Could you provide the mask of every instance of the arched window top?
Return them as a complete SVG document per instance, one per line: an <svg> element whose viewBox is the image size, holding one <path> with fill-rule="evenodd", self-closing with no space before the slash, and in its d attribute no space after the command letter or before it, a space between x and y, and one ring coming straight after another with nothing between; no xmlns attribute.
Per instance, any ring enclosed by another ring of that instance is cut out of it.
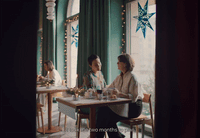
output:
<svg viewBox="0 0 200 138"><path fill-rule="evenodd" d="M80 5L80 0L69 0L67 12L67 18L77 14L79 13Z"/></svg>

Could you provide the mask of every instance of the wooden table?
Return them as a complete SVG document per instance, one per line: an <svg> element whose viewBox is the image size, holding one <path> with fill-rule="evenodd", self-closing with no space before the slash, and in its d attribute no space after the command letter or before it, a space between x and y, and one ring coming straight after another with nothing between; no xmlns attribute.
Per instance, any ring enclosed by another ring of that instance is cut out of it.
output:
<svg viewBox="0 0 200 138"><path fill-rule="evenodd" d="M105 106L113 105L115 104L130 103L131 101L131 99L119 98L116 100L103 100L89 99L81 98L77 101L74 101L72 97L68 97L66 98L56 98L57 101L63 104L77 109L89 107L90 109L90 116L89 114L90 120L90 124L91 130L94 130L96 127L96 107ZM95 138L95 132L90 131L90 138Z"/></svg>
<svg viewBox="0 0 200 138"><path fill-rule="evenodd" d="M52 98L52 94L59 92L65 92L67 89L67 87L63 86L51 86L51 87L47 89L46 87L37 87L36 89L36 93L41 94L47 93L48 103L48 126L45 126L45 133L53 133L57 132L62 131L62 128L58 126L52 126L52 100L53 102ZM41 126L37 131L41 133L43 132Z"/></svg>

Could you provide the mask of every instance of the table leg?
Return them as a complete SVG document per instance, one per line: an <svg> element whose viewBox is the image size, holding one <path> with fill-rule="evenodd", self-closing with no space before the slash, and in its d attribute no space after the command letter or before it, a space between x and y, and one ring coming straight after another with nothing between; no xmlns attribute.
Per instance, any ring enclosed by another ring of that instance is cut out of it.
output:
<svg viewBox="0 0 200 138"><path fill-rule="evenodd" d="M48 93L48 129L51 130L52 123L51 119L52 121L52 97L51 93Z"/></svg>
<svg viewBox="0 0 200 138"><path fill-rule="evenodd" d="M47 97L48 95L48 126L45 126L45 133L55 133L63 130L62 129L60 126L52 126L52 100L53 102L52 98L52 94L50 93L48 93ZM43 132L42 128L38 128L38 132L42 133Z"/></svg>
<svg viewBox="0 0 200 138"><path fill-rule="evenodd" d="M90 138L95 138L96 134L95 132L96 126L96 108L94 107L90 107L90 117L89 115L90 119L90 125L91 129L90 134Z"/></svg>

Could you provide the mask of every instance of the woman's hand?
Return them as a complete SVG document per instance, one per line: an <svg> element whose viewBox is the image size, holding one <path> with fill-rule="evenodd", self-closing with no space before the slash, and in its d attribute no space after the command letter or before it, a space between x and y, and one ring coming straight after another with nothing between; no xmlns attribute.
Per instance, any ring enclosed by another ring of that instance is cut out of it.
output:
<svg viewBox="0 0 200 138"><path fill-rule="evenodd" d="M112 94L117 96L118 97L125 98L129 98L129 96L128 95L121 92L119 92L119 90L115 88L112 92Z"/></svg>
<svg viewBox="0 0 200 138"><path fill-rule="evenodd" d="M128 98L129 100L129 95L128 94L120 93L119 93L118 97L124 98Z"/></svg>
<svg viewBox="0 0 200 138"><path fill-rule="evenodd" d="M114 94L118 96L120 92L119 91L116 87L112 92L112 94Z"/></svg>
<svg viewBox="0 0 200 138"><path fill-rule="evenodd" d="M43 80L45 78L43 76L39 76L39 80Z"/></svg>

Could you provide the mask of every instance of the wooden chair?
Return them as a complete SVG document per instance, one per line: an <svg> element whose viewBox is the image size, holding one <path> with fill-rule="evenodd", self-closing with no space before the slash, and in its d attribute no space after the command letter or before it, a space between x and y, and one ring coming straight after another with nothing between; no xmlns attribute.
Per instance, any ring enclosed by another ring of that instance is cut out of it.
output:
<svg viewBox="0 0 200 138"><path fill-rule="evenodd" d="M43 105L39 103L37 103L37 110L36 114L38 121L38 128L40 128L39 115L39 111L41 115L42 125L43 134L45 134L44 122L43 117L43 113L42 109Z"/></svg>
<svg viewBox="0 0 200 138"><path fill-rule="evenodd" d="M81 119L87 119L87 128L89 128L89 114L86 114L82 113L79 109L78 111L78 115L77 113L78 117L77 124L78 130L79 130L80 130L81 126ZM78 138L80 138L80 131L77 132L79 133L77 134L78 136ZM105 138L107 138L106 131L105 133Z"/></svg>
<svg viewBox="0 0 200 138"><path fill-rule="evenodd" d="M87 119L87 127L89 130L89 114L86 114L82 113L79 109L78 111L77 118L77 129L80 131L77 131L77 134L78 138L80 138L80 133L81 123L81 119ZM67 116L66 114L65 117L64 129L66 128L66 124L67 118L66 120ZM59 112L59 121L58 126L60 126L60 124L61 112ZM105 138L107 138L106 132L105 134Z"/></svg>
<svg viewBox="0 0 200 138"><path fill-rule="evenodd" d="M67 115L65 115L64 130L65 132L66 129L67 117ZM61 112L59 112L59 117L58 126L60 126L60 124Z"/></svg>
<svg viewBox="0 0 200 138"><path fill-rule="evenodd" d="M84 114L79 111L81 110L79 110L77 115L78 117L77 121L78 129L80 130L81 124L81 119L87 119L87 126L89 129L89 120L88 122L89 115L88 114ZM64 127L64 131L66 129L67 117L67 115L65 115L65 120ZM59 112L59 117L58 126L60 126L60 124L61 112ZM80 136L80 131L78 131L77 133L78 137L79 138Z"/></svg>
<svg viewBox="0 0 200 138"><path fill-rule="evenodd" d="M147 124L152 126L152 137L154 138L154 127L153 114L151 100L151 94L144 93L143 103L148 103L149 105L150 114L150 118L149 118L146 116L142 114L138 117L137 118L133 118L125 120L121 120L119 121L125 124L130 125L130 126L131 131L134 125L136 126L136 137L138 138L138 132L139 130L138 125L142 125L142 138L144 138L144 125ZM130 131L130 138L132 138L133 133L134 132Z"/></svg>
<svg viewBox="0 0 200 138"><path fill-rule="evenodd" d="M81 123L81 119L87 119L87 127L89 130L89 114L85 114L80 111L82 110L78 110L78 112L77 117L78 115L77 120L77 128L79 131L77 133L78 138L80 138L80 133Z"/></svg>

